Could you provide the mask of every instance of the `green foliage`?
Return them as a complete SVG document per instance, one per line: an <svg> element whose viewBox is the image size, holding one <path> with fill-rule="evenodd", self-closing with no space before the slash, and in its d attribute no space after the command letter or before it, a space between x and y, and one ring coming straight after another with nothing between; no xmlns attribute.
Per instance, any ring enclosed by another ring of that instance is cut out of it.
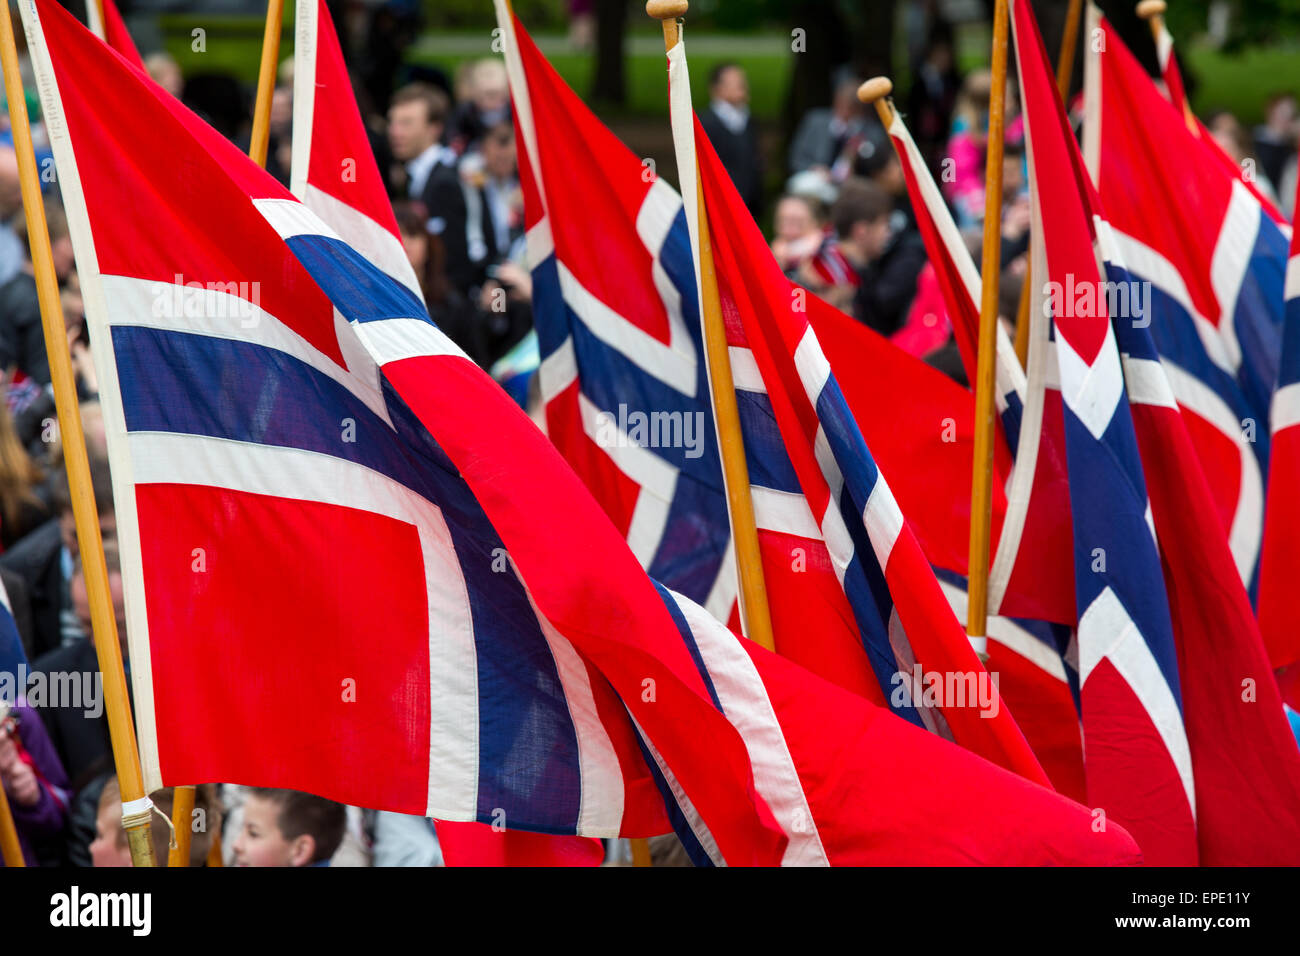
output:
<svg viewBox="0 0 1300 956"><path fill-rule="evenodd" d="M1229 9L1228 30L1224 45L1225 52L1239 52L1248 46L1273 44L1279 40L1295 39L1300 33L1300 0L1226 0ZM1204 34L1208 27L1211 2L1207 0L1178 0L1170 3L1166 16L1166 22L1177 41L1187 42Z"/></svg>
<svg viewBox="0 0 1300 956"><path fill-rule="evenodd" d="M423 0L422 7L424 15L425 29L446 29L491 28L496 26L494 6L490 0ZM564 29L568 22L567 3L563 0L512 0L512 7L523 22L529 25L530 30Z"/></svg>

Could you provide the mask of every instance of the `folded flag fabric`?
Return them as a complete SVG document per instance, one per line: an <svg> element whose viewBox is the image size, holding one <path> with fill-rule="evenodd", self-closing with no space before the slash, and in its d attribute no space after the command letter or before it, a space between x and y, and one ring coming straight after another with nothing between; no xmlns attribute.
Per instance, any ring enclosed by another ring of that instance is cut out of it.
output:
<svg viewBox="0 0 1300 956"><path fill-rule="evenodd" d="M684 47L680 41L668 53L671 119L688 225L694 237L706 228L698 210L706 208L721 307L736 388L748 394L742 424L750 473L766 476L768 487L778 493L789 536L810 566L822 567L826 607L835 612L805 624L806 631L778 635L778 651L796 660L808 652L819 656L808 664L817 674L860 674L858 693L887 702L894 712L1036 782L1048 781L1006 707L985 714L947 699L923 698L906 676L917 671L961 675L988 682L988 675L951 610L928 561L866 443L822 348L810 316L816 312L783 275L697 120L694 125ZM764 558L764 572L783 563L790 575L802 573L786 539L784 555Z"/></svg>
<svg viewBox="0 0 1300 956"><path fill-rule="evenodd" d="M1185 114L1165 99L1111 25L1093 10L1089 33L1100 38L1086 53L1084 152L1086 167L1103 201L1116 243L1138 284L1134 288L1189 430L1241 576L1253 596L1256 592L1270 447L1268 407L1277 380L1283 321L1282 290L1288 243L1283 229L1237 174L1222 165L1209 140L1188 130Z"/></svg>
<svg viewBox="0 0 1300 956"><path fill-rule="evenodd" d="M420 296L420 285L404 251L397 223L364 126L325 0L297 0L294 57L293 130L290 190L297 198L374 265Z"/></svg>
<svg viewBox="0 0 1300 956"><path fill-rule="evenodd" d="M1300 508L1295 491L1300 485L1300 236L1293 232L1285 284L1285 321L1277 387L1272 400L1270 424L1272 443L1258 605L1259 625L1283 695L1292 708L1300 709L1300 591L1295 585L1300 578Z"/></svg>
<svg viewBox="0 0 1300 956"><path fill-rule="evenodd" d="M357 106L327 5L321 0L299 0L296 19L294 89L294 148L292 153L291 190L309 208L376 267L420 296L420 286L403 248L398 227ZM538 834L497 825L441 822L438 831L447 865L598 865L604 857L603 846L593 838L571 835ZM522 407L530 369L504 377L494 367L493 375ZM501 362L527 363L526 345L533 343L533 369L536 364L536 336L529 336Z"/></svg>
<svg viewBox="0 0 1300 956"><path fill-rule="evenodd" d="M497 8L514 99L541 362L539 376L549 435L591 489L653 577L707 607L714 615L738 628L729 526L699 322L697 289L682 201L654 171L618 142L556 74L503 2ZM798 298L873 452L898 484L899 505L913 518L916 535L931 562L963 574L966 570L973 402L965 389L780 276L762 286L761 294L786 305ZM733 369L778 650L827 677L882 700L879 682L862 667L860 642L842 591L802 497L752 364L742 350ZM1003 448L994 503L995 527L1006 505L1001 486L1010 462ZM771 260L760 239L745 252L769 271Z"/></svg>
<svg viewBox="0 0 1300 956"><path fill-rule="evenodd" d="M90 0L85 4L87 24L91 31L130 63L143 71L145 68L144 63L119 11L114 0Z"/></svg>
<svg viewBox="0 0 1300 956"><path fill-rule="evenodd" d="M1300 858L1300 767L1246 593L1220 526L1186 426L1145 312L1123 308L1138 280L1129 268L1073 142L1028 5L1017 0L1014 12L1039 227L1043 231L1062 392L1066 399L1072 492L1078 465L1086 476L1073 499L1081 615L1079 637L1089 801L1111 809L1139 841L1148 860L1222 865L1294 862ZM1162 748L1136 712L1124 713L1137 702L1145 709L1169 756L1137 762L1143 729L1157 752ZM1089 497L1103 487L1106 459L1126 473L1128 489L1108 488L1106 504ZM1094 296L1065 294L1062 287L1071 279L1078 290L1094 284ZM1188 817L1167 768L1171 759L1184 793ZM1054 171L1051 188L1039 188L1046 168ZM1090 341L1097 350L1090 363L1083 357ZM1091 455L1084 427L1096 440ZM1176 713L1167 695L1176 694Z"/></svg>
<svg viewBox="0 0 1300 956"><path fill-rule="evenodd" d="M1189 865L1196 863L1193 771L1183 718L1175 648L1154 530L1149 524L1147 492L1114 335L1104 301L1077 308L1075 299L1058 294L1048 299L1064 412L1079 619L1077 635L1088 799L1130 830L1152 864ZM1013 0L1012 28L1025 114L1034 230L1042 241L1032 269L1042 289L1063 289L1066 282L1102 288L1091 240L1091 224L1073 139L1030 8L1021 0Z"/></svg>
<svg viewBox="0 0 1300 956"><path fill-rule="evenodd" d="M1029 387L1011 341L999 323L995 371L999 451L1004 445L1018 464L1006 481L1007 505L1000 527L995 521L989 575L987 669L1000 674L999 686L1036 755L1057 788L1079 799L1084 799L1082 747L1078 717L1077 663L1068 652L1076 619L1068 485L1059 390ZM974 381L981 279L949 210L901 116L895 109L887 132L894 143L918 225L939 282L969 380ZM966 577L942 570L937 575L960 621L967 612Z"/></svg>
<svg viewBox="0 0 1300 956"><path fill-rule="evenodd" d="M736 574L729 551L730 533L681 199L603 126L554 71L502 0L496 6L511 87L521 183L525 201L526 252L533 279L533 309L540 355L538 377L548 436L592 491L649 575L738 627Z"/></svg>
<svg viewBox="0 0 1300 956"><path fill-rule="evenodd" d="M718 703L744 736L755 767L762 767L760 790L791 838L782 861L788 865L1045 865L1131 865L1142 859L1133 838L1113 821L894 716L891 711L805 671L791 661L732 634L698 607L665 589L664 602L677 608L679 624ZM711 834L685 802L673 816L674 828L697 865L720 863Z"/></svg>
<svg viewBox="0 0 1300 956"><path fill-rule="evenodd" d="M22 10L66 200L96 353L114 482L136 710L146 787L212 781L288 787L367 807L551 833L650 835L668 830L664 804L642 755L634 721L733 864L778 861L788 839L757 790L744 740L715 706L659 593L581 483L516 405L441 334L406 287L375 268L220 135L125 65L53 2L28 0Z"/></svg>

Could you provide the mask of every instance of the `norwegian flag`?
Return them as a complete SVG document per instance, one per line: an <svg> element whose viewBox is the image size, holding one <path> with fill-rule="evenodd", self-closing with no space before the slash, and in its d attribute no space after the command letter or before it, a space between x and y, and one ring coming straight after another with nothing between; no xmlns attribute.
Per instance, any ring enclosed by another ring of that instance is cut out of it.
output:
<svg viewBox="0 0 1300 956"><path fill-rule="evenodd" d="M951 865L1132 864L1141 857L1130 835L1117 825L1098 832L1088 809L892 716L889 710L804 671L790 661L734 635L696 605L665 590L665 602L678 607L677 621L717 702L744 736L754 765L766 768L759 788L790 836L783 863L803 865ZM674 826L692 860L701 866L721 862L713 837L687 801L675 801ZM666 800L676 792L665 780Z"/></svg>
<svg viewBox="0 0 1300 956"><path fill-rule="evenodd" d="M291 188L296 196L370 262L418 295L421 289L402 247L399 230L365 131L327 5L321 0L299 0L296 19L294 89L295 114ZM605 854L599 840L578 836L537 834L483 823L442 823L437 830L447 865L598 865Z"/></svg>
<svg viewBox="0 0 1300 956"><path fill-rule="evenodd" d="M583 478L652 578L702 604L721 620L736 622L736 575L729 553L730 535L705 365L690 252L680 198L607 131L558 77L502 0L496 7L512 91L525 214L527 260L533 275L533 308L541 355L538 375L549 437ZM668 442L647 433L662 424Z"/></svg>
<svg viewBox="0 0 1300 956"><path fill-rule="evenodd" d="M816 673L860 673L860 693L876 701L887 700L894 712L1036 782L1048 781L1005 706L983 716L962 701L919 699L919 686L905 676L916 672L968 675L972 682L989 678L952 612L928 561L871 454L814 330L817 300L794 295L697 120L694 125L684 47L679 41L668 53L671 119L687 222L694 237L700 232L698 194L706 207L733 377L749 411L741 414L753 483L778 494L785 535L765 556L764 573L783 572L776 587L812 567L830 569L818 579L826 604L840 619L804 617L806 632L777 630L778 650L796 659L811 632L820 638ZM789 559L795 553L806 558L806 568Z"/></svg>
<svg viewBox="0 0 1300 956"><path fill-rule="evenodd" d="M88 0L85 4L88 28L97 36L134 66L143 71L145 66L136 46L113 0Z"/></svg>
<svg viewBox="0 0 1300 956"><path fill-rule="evenodd" d="M651 574L736 625L735 575L728 549L730 533L700 331L696 284L681 199L603 127L539 53L518 20L497 6L513 89L534 287L534 312L543 358L540 374L549 434L613 519ZM846 316L780 278L766 289L785 303L799 295L875 454L899 479L900 505L915 518L916 533L932 562L965 573L973 409L969 392ZM734 370L777 648L820 674L864 693L880 694L876 680L860 666L844 666L858 654L858 641L844 627L849 615L829 562L795 554L812 519L792 493L793 473L747 364ZM649 446L621 429L638 418L697 422L698 449ZM999 487L993 504L997 523L1006 502ZM1010 460L1003 449L998 466L1004 475Z"/></svg>
<svg viewBox="0 0 1300 956"><path fill-rule="evenodd" d="M730 863L777 862L789 841L761 796L744 741L714 702L660 594L573 473L517 407L440 333L406 287L377 270L226 140L114 56L51 0L27 0L21 7L71 225L102 391L118 519L137 725L147 787L218 780L305 790L355 805L553 833L652 835L669 827L632 722L663 759Z"/></svg>
<svg viewBox="0 0 1300 956"><path fill-rule="evenodd" d="M373 267L231 145L112 56L51 0L25 0L21 8L69 210L103 390L121 543L136 710L147 785L219 779L308 790L358 804L462 820L489 818L545 832L651 833L666 825L652 779L695 821L714 859L735 863L903 860L1132 864L1140 856L1125 832L1094 833L1087 810L904 725L733 635L692 602L651 583L589 495L518 409L422 315L402 286ZM258 300L197 288L179 314L166 303L177 275L212 277L228 269L260 282ZM882 769L903 782L863 801ZM951 820L958 829L917 840L934 829L929 812ZM847 732L827 733L827 714ZM638 759L643 745L657 773Z"/></svg>
<svg viewBox="0 0 1300 956"><path fill-rule="evenodd" d="M1244 171L1222 148L1192 111L1185 89L1177 59L1174 54L1174 40L1161 16L1155 34L1155 40L1158 64L1161 76L1165 83L1165 93L1170 102L1183 116L1187 127L1205 143L1228 175L1242 182L1265 211L1280 226L1286 226L1285 218L1270 199L1260 191L1254 181L1243 175ZM1091 12L1096 12L1095 6L1090 4Z"/></svg>
<svg viewBox="0 0 1300 956"><path fill-rule="evenodd" d="M1131 291L1137 283L1081 165L1029 8L1022 2L1015 5L1016 35L1033 170L1072 168L1075 191L1053 187L1035 191L1037 225L1044 233L1062 388L1069 410L1069 446L1081 607L1088 592L1097 595L1081 614L1079 642L1090 802L1099 803L1133 831L1150 863L1164 860L1219 865L1280 863L1300 860L1300 761L1268 671L1268 664L1244 587L1239 582L1225 537L1213 518L1209 487L1197 467L1189 433L1143 311L1131 308L1107 315L1109 302L1124 303L1096 284L1092 301L1061 290L1071 280L1077 290L1101 281L1095 258L1101 256L1111 288ZM1151 762L1139 762L1141 718L1125 711L1137 703L1148 713L1165 746L1147 731L1157 753ZM1105 455L1128 474L1129 499L1102 484ZM1166 748L1187 795L1183 803L1158 751ZM1083 424L1100 447L1088 459ZM1151 641L1169 634L1174 653ZM1090 364L1082 358L1091 343L1097 350ZM1075 485L1075 470L1082 464L1085 478ZM1108 491L1108 502L1088 498Z"/></svg>
<svg viewBox="0 0 1300 956"><path fill-rule="evenodd" d="M1054 329L1067 452L1079 619L1077 633L1088 801L1131 830L1152 865L1188 865L1196 863L1195 796L1191 756L1184 724L1176 651L1142 467L1114 335L1104 299L1079 309L1074 298L1059 292L1047 301ZM1040 289L1103 288L1091 241L1090 221L1076 149L1031 10L1023 0L1013 0L1012 27L1025 114L1034 228L1040 238L1032 268Z"/></svg>
<svg viewBox="0 0 1300 956"><path fill-rule="evenodd" d="M1243 179L1224 166L1209 138L1189 131L1184 113L1163 97L1107 21L1091 9L1090 24L1100 42L1089 44L1086 63L1084 149L1087 168L1104 204L1117 245L1147 302L1151 331L1185 420L1243 581L1255 593L1263 524L1264 490L1270 451L1268 416L1281 348L1283 279L1288 240L1270 208L1263 207Z"/></svg>
<svg viewBox="0 0 1300 956"><path fill-rule="evenodd" d="M1001 675L999 686L1040 762L1057 788L1081 799L1084 795L1082 749L1077 709L1077 667L1068 655L1075 616L1069 501L1058 391L1030 390L1011 341L999 323L995 369L998 440L1027 465L1013 472L1006 482L1008 505L1002 524L994 523L989 584L988 669ZM934 180L900 114L894 109L888 131L898 155L917 223L938 278L969 380L974 382L980 309L981 285L979 273ZM960 621L967 613L966 578L940 571L938 577ZM1039 401L1026 408L1029 394Z"/></svg>
<svg viewBox="0 0 1300 956"><path fill-rule="evenodd" d="M1293 233L1285 284L1286 312L1279 376L1271 407L1272 452L1260 574L1258 619L1273 668L1278 672L1278 683L1290 707L1300 710L1300 626L1300 596L1295 585L1300 578L1300 506L1294 490L1300 486L1300 234Z"/></svg>
<svg viewBox="0 0 1300 956"><path fill-rule="evenodd" d="M296 197L373 264L420 297L421 291L416 275L405 254L395 216L369 142L325 0L297 0L294 59L293 132L290 189Z"/></svg>

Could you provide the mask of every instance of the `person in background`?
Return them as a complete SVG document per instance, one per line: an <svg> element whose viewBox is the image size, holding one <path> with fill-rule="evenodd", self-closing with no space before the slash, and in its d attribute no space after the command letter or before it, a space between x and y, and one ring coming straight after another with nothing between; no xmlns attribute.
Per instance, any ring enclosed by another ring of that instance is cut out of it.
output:
<svg viewBox="0 0 1300 956"><path fill-rule="evenodd" d="M305 793L282 789L252 788L245 799L242 825L234 844L235 866L292 867L326 866L342 841L346 824L346 813L343 805Z"/></svg>
<svg viewBox="0 0 1300 956"><path fill-rule="evenodd" d="M506 69L501 59L484 59L472 63L465 75L465 96L458 96L459 102L448 124L447 138L454 151L460 155L477 148L480 140L488 131L510 121L510 92Z"/></svg>
<svg viewBox="0 0 1300 956"><path fill-rule="evenodd" d="M749 84L744 70L737 63L725 62L715 66L709 74L710 106L698 115L703 128L742 199L756 220L761 216L764 167L757 128L749 109Z"/></svg>
<svg viewBox="0 0 1300 956"><path fill-rule="evenodd" d="M95 838L89 846L93 867L133 867L127 835L122 823L122 806L119 782L115 775L108 778L99 796L95 824ZM187 865L195 868L205 866L212 839L211 833L219 831L220 819L214 796L215 785L207 784L196 787L194 809L191 819L190 850ZM152 813L150 824L150 834L156 865L166 867L172 838L171 830L161 814L171 819L174 805L174 788L169 787L152 793L149 798L160 813Z"/></svg>
<svg viewBox="0 0 1300 956"><path fill-rule="evenodd" d="M48 357L46 351L34 270L27 246L26 223L23 219L17 229L23 252L23 260L19 271L0 287L0 371L11 381L13 371L21 372L39 386L47 386L51 382ZM75 261L66 217L61 205L51 197L44 202L55 273L61 285L66 284L73 272Z"/></svg>
<svg viewBox="0 0 1300 956"><path fill-rule="evenodd" d="M936 20L930 30L928 41L922 57L917 64L906 102L907 125L933 176L940 177L944 148L961 84L961 77L957 71L953 31L948 21Z"/></svg>
<svg viewBox="0 0 1300 956"><path fill-rule="evenodd" d="M9 409L5 406L0 408L0 551L6 550L50 517L50 507L37 493L44 481L44 473L29 455L18 436Z"/></svg>
<svg viewBox="0 0 1300 956"><path fill-rule="evenodd" d="M177 99L181 98L184 82L183 73L177 61L169 54L165 52L160 51L151 53L144 57L145 68L151 78L167 92Z"/></svg>
<svg viewBox="0 0 1300 956"><path fill-rule="evenodd" d="M438 183L449 174L454 181L454 169L457 159L456 154L442 143L449 107L449 100L443 91L429 84L413 83L399 89L394 95L388 111L388 141L394 158L401 166L393 178L401 180L400 194L423 202L432 215L438 215L430 198Z"/></svg>
<svg viewBox="0 0 1300 956"><path fill-rule="evenodd" d="M22 204L17 159L14 150L8 146L0 146L0 284L6 283L18 273L28 256L24 241L20 240L15 226L22 217Z"/></svg>
<svg viewBox="0 0 1300 956"><path fill-rule="evenodd" d="M895 199L874 180L853 179L845 182L832 213L840 239L840 249L858 271L858 283L852 301L852 315L882 335L892 336L902 327L917 293L918 278L928 259L920 233L897 213Z"/></svg>
<svg viewBox="0 0 1300 956"><path fill-rule="evenodd" d="M1288 164L1296 157L1297 139L1300 134L1295 96L1289 93L1280 93L1270 97L1265 114L1265 123L1256 127L1253 133L1254 149L1261 168L1271 183L1282 184Z"/></svg>
<svg viewBox="0 0 1300 956"><path fill-rule="evenodd" d="M433 317L437 319L436 311L447 303L448 285L445 273L445 253L441 237L431 234L428 229L428 216L423 204L413 200L398 200L392 204L404 252L419 282L426 305Z"/></svg>
<svg viewBox="0 0 1300 956"><path fill-rule="evenodd" d="M1219 146L1244 172L1249 169L1253 169L1253 184L1263 195L1276 205L1278 197L1274 185L1253 153L1253 144L1251 138L1237 118L1231 112L1225 110L1212 113L1205 124L1211 135Z"/></svg>
<svg viewBox="0 0 1300 956"><path fill-rule="evenodd" d="M779 200L774 217L774 237L770 245L772 253L786 276L794 281L799 281L802 267L820 251L828 235L823 225L824 206L808 196L786 195Z"/></svg>
<svg viewBox="0 0 1300 956"><path fill-rule="evenodd" d="M831 107L808 110L800 123L790 148L789 163L791 175L808 172L815 173L829 183L840 183L850 174L861 143L867 136L867 119L864 106L856 95L861 81L850 73L842 73L836 84Z"/></svg>
<svg viewBox="0 0 1300 956"><path fill-rule="evenodd" d="M79 552L65 470L60 460L51 470L49 496L56 515L24 536L0 555L0 567L23 579L30 603L33 625L33 633L23 637L31 643L25 650L32 661L65 645L77 643L86 633L74 608L71 585ZM91 480L102 534L106 545L116 544L116 525L110 473L106 457L92 447L90 462Z"/></svg>
<svg viewBox="0 0 1300 956"><path fill-rule="evenodd" d="M60 837L67 817L70 799L67 776L56 751L36 710L20 699L10 702L0 701L0 782L8 799L26 865L59 865L62 861Z"/></svg>

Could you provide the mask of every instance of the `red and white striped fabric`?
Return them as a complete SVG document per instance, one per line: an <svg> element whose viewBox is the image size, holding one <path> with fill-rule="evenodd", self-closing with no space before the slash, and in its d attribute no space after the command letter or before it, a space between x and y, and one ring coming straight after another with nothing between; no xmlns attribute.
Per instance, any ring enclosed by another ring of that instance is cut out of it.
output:
<svg viewBox="0 0 1300 956"><path fill-rule="evenodd" d="M1184 117L1188 129L1206 142L1225 172L1241 181L1271 217L1279 224L1285 224L1286 220L1273 202L1260 191L1253 180L1243 176L1243 170L1222 148L1192 110L1174 51L1174 43L1172 35L1161 17L1155 36L1158 65L1165 84L1165 92L1170 102ZM1096 11L1096 6L1090 3L1090 12Z"/></svg>
<svg viewBox="0 0 1300 956"><path fill-rule="evenodd" d="M25 0L21 5L70 223L99 372L117 509L135 707L147 787L215 781L293 788L356 805L460 821L494 821L541 832L649 836L669 827L629 715L660 754L732 863L775 863L788 840L757 793L745 742L715 705L658 592L581 483L517 406L439 332L407 289L375 268L229 142L110 52L52 0Z"/></svg>
<svg viewBox="0 0 1300 956"><path fill-rule="evenodd" d="M1141 854L1129 834L1115 823L1098 822L1090 810L891 715L889 711L731 633L701 609L677 595L665 592L665 601L678 605L684 640L690 640L719 705L743 736L756 771L759 791L790 838L782 859L786 865L1125 865L1138 862ZM712 835L688 802L682 800L672 822L687 851L699 866L726 862Z"/></svg>
<svg viewBox="0 0 1300 956"><path fill-rule="evenodd" d="M764 574L773 576L777 590L797 595L798 578L818 569L826 613L816 625L777 630L778 651L794 659L816 654L809 667L872 700L889 703L894 712L1032 780L1047 783L1046 776L1005 706L990 714L946 698L931 707L903 686L914 669L987 681L988 676L948 604L928 560L865 441L832 368L820 345L815 316L830 307L793 293L705 135L692 111L684 43L667 51L671 118L687 222L696 242L702 230L700 196L705 207L734 383L751 414L740 413L752 481L766 492L753 494L759 527L772 527L759 515L767 508L783 522L780 538L759 536L765 549ZM883 405L864 410L872 421L880 417Z"/></svg>
<svg viewBox="0 0 1300 956"><path fill-rule="evenodd" d="M1300 711L1300 589L1295 586L1300 577L1300 499L1295 492L1300 485L1300 231L1293 231L1285 283L1285 314L1279 380L1272 401L1270 422L1272 437L1269 483L1260 574L1258 620L1283 697L1291 707Z"/></svg>
<svg viewBox="0 0 1300 956"><path fill-rule="evenodd" d="M999 323L997 340L996 395L999 446L1008 446L1017 463L1006 482L1007 508L1001 521L994 520L989 586L988 669L1001 675L999 686L1038 758L1056 787L1082 800L1084 792L1081 736L1071 675L1062 654L1075 621L1075 607L1069 501L1058 390L1030 389L1009 337ZM900 160L918 226L935 269L969 380L974 381L981 292L979 272L943 198L899 113L895 111L888 131ZM966 618L967 594L958 582L941 582L960 620Z"/></svg>
<svg viewBox="0 0 1300 956"><path fill-rule="evenodd" d="M398 228L360 116L327 5L321 0L298 0L294 82L295 119L291 187L300 200L370 262L419 294L421 290L402 248ZM604 858L600 841L581 836L538 834L481 823L440 823L437 831L447 865L596 865Z"/></svg>
<svg viewBox="0 0 1300 956"><path fill-rule="evenodd" d="M420 285L403 249L397 223L369 142L325 0L297 0L294 59L293 132L290 192L376 266L420 296Z"/></svg>
<svg viewBox="0 0 1300 956"><path fill-rule="evenodd" d="M130 63L143 71L145 67L140 54L113 0L86 0L87 25L91 31Z"/></svg>
<svg viewBox="0 0 1300 956"><path fill-rule="evenodd" d="M1079 646L1089 797L1131 829L1149 862L1214 865L1279 864L1300 861L1300 759L1274 688L1251 609L1213 505L1150 322L1130 295L1111 295L1102 280L1130 292L1138 285L1082 167L1027 0L1012 0L1016 45L1026 116L1036 224L1046 243L1042 274L1049 279L1062 393L1065 398L1079 600ZM1078 290L1093 286L1092 297L1064 292L1071 283Z"/></svg>

